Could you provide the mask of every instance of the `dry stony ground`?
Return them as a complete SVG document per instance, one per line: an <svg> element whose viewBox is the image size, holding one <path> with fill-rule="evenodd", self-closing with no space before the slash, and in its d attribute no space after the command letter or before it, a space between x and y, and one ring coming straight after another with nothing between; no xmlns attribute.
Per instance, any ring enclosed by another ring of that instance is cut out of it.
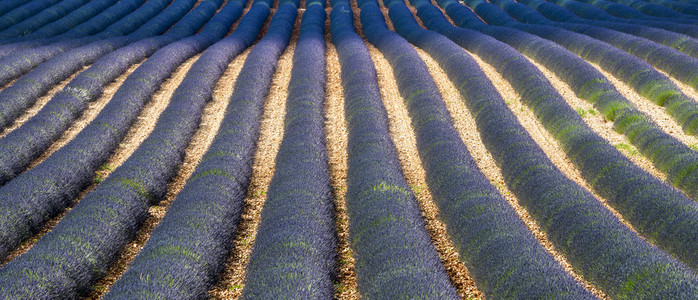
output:
<svg viewBox="0 0 698 300"><path fill-rule="evenodd" d="M291 44L280 58L266 102L253 168L251 183L246 197L242 220L234 241L233 249L220 280L210 291L209 297L219 299L234 299L240 296L244 284L245 268L254 242L262 205L266 197L266 191L274 171L274 161L283 133L284 106L292 67L292 59L300 23L297 21ZM389 118L389 126L405 176L417 197L428 231L451 280L462 298L482 298L446 231L426 184L425 175L417 151L414 133L390 66L377 49L367 45L377 70L378 83ZM338 279L335 299L357 299L356 282L353 266L354 260L348 238L348 222L344 199L347 171L347 137L339 62L336 51L330 42L327 33L326 133L332 184L334 191L337 232L339 237ZM221 122L236 79L250 49L232 61L218 84L212 99L205 109L201 124L186 152L184 162L168 189L165 199L149 210L150 215L134 240L126 246L115 264L87 298L99 299L127 268L129 264L148 239L150 233L167 212L168 206L191 174L215 135ZM435 81L451 114L454 125L483 173L516 210L519 216L549 252L586 287L602 298L607 297L573 270L570 265L548 240L533 219L506 186L501 172L490 153L485 149L472 117L461 101L457 90L436 62L424 52L418 51ZM474 56L484 72L495 85L518 119L553 162L564 174L589 190L589 185L566 156L557 142L536 119L531 111L519 101L519 96L494 68ZM159 115L167 105L173 92L198 56L182 64L161 87L144 109L122 143L109 159L108 168L98 171L94 178L101 180L126 160L153 129ZM552 84L575 110L588 112L583 118L594 131L614 145L629 145L627 138L613 131L611 123L595 112L590 104L578 98L567 85L548 70L536 64ZM604 72L617 89L665 130L687 145L698 145L696 137L683 134L681 128L661 108L634 92L626 85ZM68 142L99 113L122 82L139 65L135 65L107 87L103 93L45 154L32 163L31 168ZM15 124L0 132L0 138L15 129L39 111L43 105L69 81L65 80L42 97L18 119ZM60 221L64 213L49 221L42 230L1 262L0 266L25 252L40 238ZM632 161L658 178L665 179L666 175L658 171L649 161L630 147L618 146ZM74 205L98 183L95 183L73 201ZM690 88L680 85L690 97L696 96ZM594 194L604 204L606 199ZM622 216L610 208L622 221Z"/></svg>

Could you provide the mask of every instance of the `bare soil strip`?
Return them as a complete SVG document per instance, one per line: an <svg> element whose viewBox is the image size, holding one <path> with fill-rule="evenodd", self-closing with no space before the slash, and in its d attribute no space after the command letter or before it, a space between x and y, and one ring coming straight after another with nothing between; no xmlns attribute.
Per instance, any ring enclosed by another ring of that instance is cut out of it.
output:
<svg viewBox="0 0 698 300"><path fill-rule="evenodd" d="M607 72L594 63L588 62L606 77L616 88L621 94L634 104L637 109L646 114L664 131L688 146L694 147L698 146L698 137L692 136L684 133L681 126L666 112L666 108L660 106L642 96L636 92L626 84L618 79L613 75ZM696 95L690 91L688 94L686 88L681 88L687 96ZM675 81L680 88L681 83Z"/></svg>
<svg viewBox="0 0 698 300"><path fill-rule="evenodd" d="M275 160L283 135L283 123L285 112L285 104L288 93L288 87L291 75L292 59L300 27L301 14L299 13L296 22L290 44L280 58L273 78L271 87L266 99L252 170L251 180L247 193L240 223L236 232L231 253L227 261L219 281L209 292L209 298L214 299L237 299L241 296L247 266L255 239L260 220L261 211L266 198L268 188L274 172Z"/></svg>
<svg viewBox="0 0 698 300"><path fill-rule="evenodd" d="M547 68L539 64L527 57L546 77L552 85L563 97L569 106L576 110L593 131L617 148L634 163L660 180L664 181L667 176L657 169L648 158L640 154L638 150L631 143L627 137L613 130L613 122L609 121L588 102L578 97L566 82L563 81Z"/></svg>
<svg viewBox="0 0 698 300"><path fill-rule="evenodd" d="M379 86L385 107L388 113L390 133L398 151L398 155L406 179L416 196L426 224L426 228L452 283L462 298L478 298L483 296L476 286L464 263L460 261L458 252L446 230L446 225L440 220L438 209L433 200L426 182L426 175L417 152L416 139L404 101L399 92L392 68L379 50L368 44L370 53L376 67ZM389 8L382 6L380 7L389 30L394 31L394 27L388 14Z"/></svg>
<svg viewBox="0 0 698 300"><path fill-rule="evenodd" d="M407 109L401 96L390 65L378 49L369 44L369 51L376 67L379 86L385 107L388 113L390 133L395 144L405 177L417 198L426 226L427 231L451 280L459 295L464 298L475 298L482 297L482 293L477 288L465 265L459 259L459 254L447 233L445 225L439 218L438 209L434 203L426 182L426 176L418 154L415 135L411 125Z"/></svg>
<svg viewBox="0 0 698 300"><path fill-rule="evenodd" d="M348 233L348 218L345 198L347 187L347 154L348 134L344 111L344 100L341 78L341 71L338 54L334 46L329 42L330 38L328 28L326 28L326 70L327 74L325 111L326 115L325 127L327 142L326 146L328 152L330 176L334 199L335 209L335 220L338 239L338 245L337 250L339 257L337 268L338 274L334 298L341 300L359 299L359 295L357 291L357 278L354 270L355 260L352 256L352 251L349 244Z"/></svg>
<svg viewBox="0 0 698 300"><path fill-rule="evenodd" d="M68 78L62 81L58 84L52 87L47 93L40 97L35 100L37 101L21 114L18 118L14 120L13 124L3 129L0 134L0 138L2 138L22 125L34 116L53 98L55 94L62 90L68 83L76 77L82 72L90 67L89 65L79 70L72 75ZM11 82L8 86L15 82Z"/></svg>
<svg viewBox="0 0 698 300"><path fill-rule="evenodd" d="M424 51L416 49L427 65L442 95L457 130L480 170L491 182L514 209L519 217L544 247L563 267L567 271L573 275L576 280L599 297L607 299L605 294L583 279L579 274L575 273L570 264L555 248L553 244L548 240L546 233L542 231L531 215L519 204L519 200L506 186L504 178L493 157L486 148L477 130L476 122L460 98L459 92L455 85L451 82L443 69Z"/></svg>
<svg viewBox="0 0 698 300"><path fill-rule="evenodd" d="M637 233L631 225L613 208L609 205L605 199L598 195L584 179L580 172L568 158L557 141L544 127L536 118L532 110L522 103L519 95L507 81L491 66L485 62L476 55L471 53L472 56L477 62L486 75L494 84L519 122L548 157L557 168L566 176L587 190L625 225L634 232Z"/></svg>
<svg viewBox="0 0 698 300"><path fill-rule="evenodd" d="M89 299L98 299L103 297L116 280L122 276L149 238L151 233L164 217L169 206L184 186L213 140L222 122L235 82L249 51L249 49L230 63L227 69L217 83L211 101L205 105L200 124L185 152L184 160L175 177L169 184L165 198L157 205L149 207L149 215L130 246L124 250L117 261L110 269L107 275L97 283Z"/></svg>
<svg viewBox="0 0 698 300"><path fill-rule="evenodd" d="M196 56L186 62L177 69L169 79L165 81L139 114L137 119L129 130L126 136L105 164L106 167L96 172L95 182L87 188L81 192L79 196L74 199L69 207L61 213L48 221L39 232L20 245L16 250L12 252L0 263L0 267L29 250L42 236L54 228L58 223L80 200L97 186L97 182L107 177L114 169L122 164L135 150L151 132L158 117L167 105L176 87L180 84L190 67L198 56ZM44 160L48 157L45 153L40 160ZM37 160L31 164L33 166L41 162Z"/></svg>

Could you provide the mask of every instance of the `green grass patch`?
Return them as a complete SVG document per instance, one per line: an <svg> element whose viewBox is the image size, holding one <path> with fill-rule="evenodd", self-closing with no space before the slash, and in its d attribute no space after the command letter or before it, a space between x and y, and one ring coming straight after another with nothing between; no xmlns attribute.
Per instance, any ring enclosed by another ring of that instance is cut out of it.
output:
<svg viewBox="0 0 698 300"><path fill-rule="evenodd" d="M620 143L614 146L618 149L625 150L629 155L633 156L638 154L637 148L636 148L633 146L624 143Z"/></svg>
<svg viewBox="0 0 698 300"><path fill-rule="evenodd" d="M588 112L585 110L581 108L577 108L579 109L576 109L576 111L581 118L586 118L588 116Z"/></svg>

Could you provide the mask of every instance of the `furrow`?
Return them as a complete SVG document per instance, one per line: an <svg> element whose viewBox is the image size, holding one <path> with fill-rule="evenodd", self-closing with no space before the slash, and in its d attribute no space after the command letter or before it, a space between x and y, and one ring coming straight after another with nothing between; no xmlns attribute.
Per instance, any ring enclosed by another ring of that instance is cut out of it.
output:
<svg viewBox="0 0 698 300"><path fill-rule="evenodd" d="M526 129L536 143L544 152L556 167L567 177L571 179L589 192L607 209L627 227L636 233L635 229L624 218L619 212L609 205L606 200L596 193L584 179L581 173L567 157L555 138L550 135L543 126L536 118L532 110L522 103L520 97L509 83L491 66L476 55L471 54L489 79L493 82L500 93L507 102L507 104L518 120L521 125Z"/></svg>
<svg viewBox="0 0 698 300"><path fill-rule="evenodd" d="M265 103L249 186L240 222L235 238L231 253L225 265L224 270L219 281L209 292L209 298L214 299L238 299L241 295L245 273L259 223L262 208L265 200L268 187L274 171L274 162L283 134L283 123L288 86L292 67L292 59L299 28L300 17L299 13L289 45L278 61L277 68L273 78L271 87Z"/></svg>
<svg viewBox="0 0 698 300"><path fill-rule="evenodd" d="M400 162L406 179L418 200L421 212L426 224L427 231L454 286L462 298L482 297L482 292L478 290L472 277L463 263L459 259L459 254L450 238L446 232L444 223L439 219L438 209L433 202L431 193L426 182L426 175L417 151L416 138L407 109L401 96L391 67L380 51L372 45L368 45L369 51L376 67L378 82L385 107L388 114L390 133L395 144Z"/></svg>
<svg viewBox="0 0 698 300"><path fill-rule="evenodd" d="M112 171L122 164L129 157L148 135L153 129L158 117L167 106L174 91L181 82L198 55L182 65L173 73L172 77L163 83L158 91L153 95L152 100L147 103L139 114L137 119L131 127L125 137L106 162L100 169L95 172L94 182L87 188L80 192L79 196L72 200L68 208L56 216L52 218L40 229L38 233L21 244L18 248L13 251L0 263L0 267L6 264L29 250L42 236L51 231L66 214L71 211L73 207L79 203L81 199L91 191L102 181L110 175ZM51 155L47 152L40 158L33 162L29 168L33 168ZM118 81L111 85L105 91L119 88ZM111 96L103 95L98 101L109 102L101 98L111 98ZM60 147L53 145L52 152L57 151ZM86 126L90 120L85 120L82 126ZM80 132L78 130L70 134L75 135ZM65 140L62 144L67 144L70 140ZM95 116L100 111L94 111ZM101 106L106 105L104 102Z"/></svg>
<svg viewBox="0 0 698 300"><path fill-rule="evenodd" d="M569 86L552 72L544 66L525 56L529 61L539 69L552 85L560 94L570 107L576 110L593 131L618 149L635 164L654 176L661 180L665 180L667 176L656 168L649 159L639 153L637 148L631 144L627 137L613 130L613 124L594 108L592 104L579 98ZM671 118L667 116L666 119L673 122ZM690 136L685 136L689 138L695 138ZM623 88L617 86L619 90Z"/></svg>
<svg viewBox="0 0 698 300"><path fill-rule="evenodd" d="M416 49L427 65L442 95L446 105L451 115L455 127L482 172L490 181L515 210L517 214L547 251L562 265L565 270L573 275L575 279L601 299L610 299L607 295L595 287L574 270L567 260L554 246L548 239L546 235L525 208L520 205L518 199L505 184L504 178L492 155L486 148L476 129L477 126L473 117L463 103L459 100L459 92L440 66L426 53L420 49Z"/></svg>
<svg viewBox="0 0 698 300"><path fill-rule="evenodd" d="M338 270L338 278L336 284L334 298L340 300L359 299L357 288L357 279L354 270L355 261L349 244L348 231L348 219L346 203L347 180L347 145L348 141L346 121L344 111L344 99L340 74L340 66L337 51L329 41L329 28L326 28L326 38L327 42L326 49L326 72L327 76L326 87L326 102L325 109L327 118L325 123L331 185L333 189L338 240L338 247L337 251L339 258L337 266Z"/></svg>
<svg viewBox="0 0 698 300"><path fill-rule="evenodd" d="M199 128L194 134L189 145L185 150L183 162L174 178L168 185L165 198L156 205L149 208L148 215L142 226L131 243L126 246L114 264L109 269L107 275L96 283L91 294L85 298L90 299L100 299L108 292L110 287L121 277L128 268L130 264L145 244L154 228L160 223L165 215L169 206L180 191L194 171L196 166L212 142L222 122L235 82L250 49L233 60L221 79L217 82L215 91L210 102L205 105Z"/></svg>

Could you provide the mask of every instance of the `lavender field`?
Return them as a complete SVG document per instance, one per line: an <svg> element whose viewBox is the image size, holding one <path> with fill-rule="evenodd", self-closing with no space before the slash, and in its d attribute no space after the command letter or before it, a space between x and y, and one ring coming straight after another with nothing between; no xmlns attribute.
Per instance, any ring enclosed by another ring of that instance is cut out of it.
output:
<svg viewBox="0 0 698 300"><path fill-rule="evenodd" d="M0 0L0 299L698 299L698 0L246 0Z"/></svg>

